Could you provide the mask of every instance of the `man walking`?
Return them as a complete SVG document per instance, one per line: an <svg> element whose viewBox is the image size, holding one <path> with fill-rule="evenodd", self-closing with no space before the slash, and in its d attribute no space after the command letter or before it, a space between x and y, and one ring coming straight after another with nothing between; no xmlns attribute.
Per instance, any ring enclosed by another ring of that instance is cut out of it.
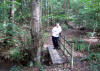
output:
<svg viewBox="0 0 100 71"><path fill-rule="evenodd" d="M54 49L58 49L59 45L58 46L59 38L59 34L60 34L62 30L60 25L59 24L58 22L54 28L53 26L52 33L52 40L54 47Z"/></svg>

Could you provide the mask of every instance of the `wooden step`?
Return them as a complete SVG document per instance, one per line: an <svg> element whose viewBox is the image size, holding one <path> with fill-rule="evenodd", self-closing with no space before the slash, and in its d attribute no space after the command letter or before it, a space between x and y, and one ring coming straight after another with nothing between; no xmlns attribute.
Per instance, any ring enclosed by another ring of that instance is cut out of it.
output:
<svg viewBox="0 0 100 71"><path fill-rule="evenodd" d="M47 47L50 54L51 58L53 64L60 64L64 63L64 59L60 56L57 50L58 49L53 49L53 47Z"/></svg>

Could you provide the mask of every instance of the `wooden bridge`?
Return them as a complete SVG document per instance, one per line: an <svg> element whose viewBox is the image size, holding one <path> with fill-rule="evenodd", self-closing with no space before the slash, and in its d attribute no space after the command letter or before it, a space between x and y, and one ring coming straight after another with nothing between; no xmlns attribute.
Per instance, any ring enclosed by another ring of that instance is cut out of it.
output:
<svg viewBox="0 0 100 71"><path fill-rule="evenodd" d="M73 45L69 42L66 41L68 40L64 39L66 38L61 35L60 38L61 36L60 40L60 51L61 51L63 51L64 55L68 56L70 61L71 61L71 66L73 69L73 53L74 49L72 48L75 46L71 46ZM52 63L55 64L62 64L66 62L66 60L64 60L58 51L59 51L58 49L52 49L55 47L51 46L48 46L47 48L51 57ZM70 48L70 49L69 51L66 47Z"/></svg>
<svg viewBox="0 0 100 71"><path fill-rule="evenodd" d="M50 54L52 61L53 64L61 64L65 62L64 60L59 54L57 50L58 49L53 49L52 45L51 47L48 47L48 50Z"/></svg>

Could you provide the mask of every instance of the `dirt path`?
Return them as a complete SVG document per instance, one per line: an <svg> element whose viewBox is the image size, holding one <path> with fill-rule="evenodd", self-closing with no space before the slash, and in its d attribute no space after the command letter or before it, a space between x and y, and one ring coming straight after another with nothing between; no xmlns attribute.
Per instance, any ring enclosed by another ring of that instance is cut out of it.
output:
<svg viewBox="0 0 100 71"><path fill-rule="evenodd" d="M74 38L78 39L81 38L81 40L82 40L86 43L93 45L100 44L100 40L99 37L90 37L90 38L86 36L87 31L82 31L73 29L69 29L65 31L64 30L62 34L66 36L67 40L74 39Z"/></svg>

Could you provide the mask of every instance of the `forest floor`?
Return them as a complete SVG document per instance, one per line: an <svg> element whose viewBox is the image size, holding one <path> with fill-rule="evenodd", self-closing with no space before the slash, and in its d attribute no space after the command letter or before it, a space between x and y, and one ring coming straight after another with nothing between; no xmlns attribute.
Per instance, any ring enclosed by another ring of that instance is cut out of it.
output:
<svg viewBox="0 0 100 71"><path fill-rule="evenodd" d="M14 66L13 65L12 63L9 63L2 60L0 60L0 71L9 71L10 67Z"/></svg>
<svg viewBox="0 0 100 71"><path fill-rule="evenodd" d="M74 51L74 71L90 71L89 63L86 61L82 61L81 63L80 59L86 56L86 53L78 52L79 51ZM71 71L70 67L70 63L65 63L60 65L54 66L47 66L45 67L45 71ZM82 39L84 40L86 36L82 34L78 31L70 29L66 31L63 31L62 34L65 35L67 40L71 40L73 38L79 38L81 36L85 37ZM47 48L48 46L53 44L52 43L51 37L48 37L46 42L45 43L44 47L46 50L46 46ZM70 49L69 47L68 49ZM88 42L89 44L89 41ZM94 42L94 41L93 40L93 42Z"/></svg>
<svg viewBox="0 0 100 71"><path fill-rule="evenodd" d="M72 40L70 39L75 38L79 39L81 36L83 41L84 39L84 42L89 43L93 45L94 43L94 45L100 43L98 39L99 38L87 38L85 33L82 31L83 32L76 30L69 29L67 30L62 32L63 35L65 35L67 40ZM84 52L75 51L74 54L74 59L75 57L74 64L74 70L72 71L91 71L90 68L89 62L87 61L80 61L81 58L86 56L87 54L87 52L82 53ZM71 71L70 64L71 63L66 62L66 63L58 65L53 65L49 66L43 65L44 69L44 71ZM5 61L0 61L0 71L9 71L9 67L10 69L13 65L14 64L3 62ZM44 49L48 49L46 48L50 45L52 45L52 41L50 35L46 40L44 45ZM23 69L21 70L23 71L40 71L39 68L25 68Z"/></svg>

